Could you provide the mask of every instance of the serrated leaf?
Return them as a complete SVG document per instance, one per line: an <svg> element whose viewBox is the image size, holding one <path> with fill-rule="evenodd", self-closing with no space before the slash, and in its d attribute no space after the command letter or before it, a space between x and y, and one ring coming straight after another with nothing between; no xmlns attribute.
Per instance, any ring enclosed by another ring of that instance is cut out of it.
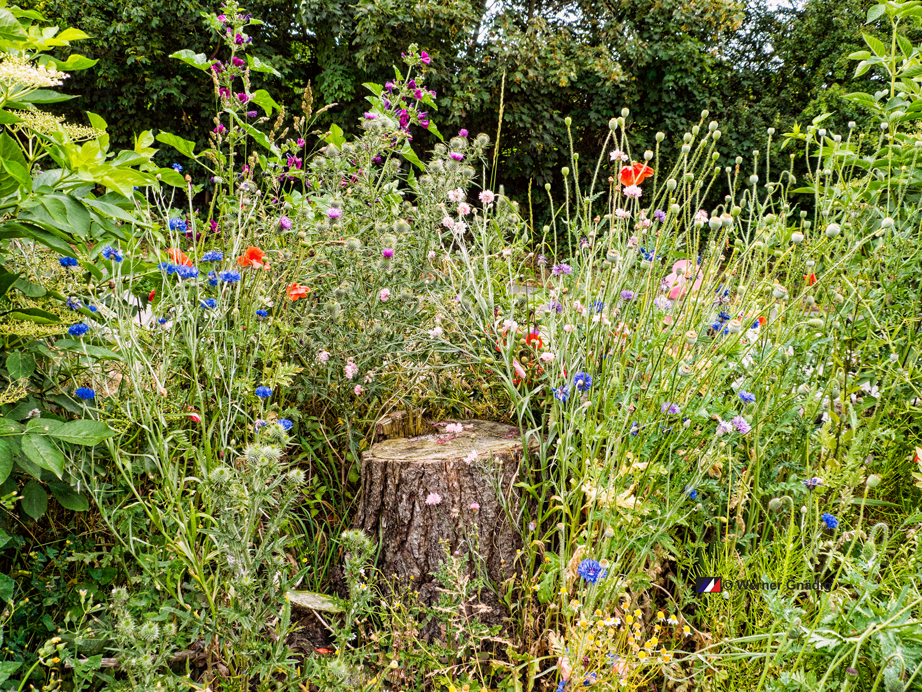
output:
<svg viewBox="0 0 922 692"><path fill-rule="evenodd" d="M32 463L55 474L58 478L62 478L65 462L65 458L52 441L41 435L26 432L21 441L22 451Z"/></svg>
<svg viewBox="0 0 922 692"><path fill-rule="evenodd" d="M48 436L74 444L86 446L93 446L115 435L115 431L111 430L106 424L100 421L88 420L79 420L65 423L48 432Z"/></svg>
<svg viewBox="0 0 922 692"><path fill-rule="evenodd" d="M868 51L858 51L851 53L848 57L848 59L853 60L865 60L871 57L871 53Z"/></svg>
<svg viewBox="0 0 922 692"><path fill-rule="evenodd" d="M24 512L33 519L39 519L47 510L48 499L47 494L41 484L34 480L30 480L24 487L22 491L22 496L21 505Z"/></svg>

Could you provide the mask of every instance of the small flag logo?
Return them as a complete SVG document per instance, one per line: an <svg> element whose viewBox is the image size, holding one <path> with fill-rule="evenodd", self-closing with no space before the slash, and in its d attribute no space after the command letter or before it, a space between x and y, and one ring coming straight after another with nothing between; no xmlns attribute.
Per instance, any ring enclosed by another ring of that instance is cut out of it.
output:
<svg viewBox="0 0 922 692"><path fill-rule="evenodd" d="M709 577L696 578L695 591L698 593L717 593L721 592L721 578Z"/></svg>

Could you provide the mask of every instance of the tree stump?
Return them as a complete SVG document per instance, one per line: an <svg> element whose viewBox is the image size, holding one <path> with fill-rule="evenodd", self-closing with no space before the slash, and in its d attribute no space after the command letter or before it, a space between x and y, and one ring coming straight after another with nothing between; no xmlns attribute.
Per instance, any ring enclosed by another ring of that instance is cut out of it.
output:
<svg viewBox="0 0 922 692"><path fill-rule="evenodd" d="M472 541L478 554L469 556L467 568L472 576L481 568L495 585L514 575L516 550L521 547L520 532L509 520L503 505L516 517L522 500L514 486L518 479L523 450L518 428L488 421L465 420L443 422L435 426L438 432L417 437L385 440L375 445L362 456L362 495L355 527L364 530L382 546L379 567L385 576L406 580L410 578L423 603L431 605L438 601L439 593L434 574L446 557L444 541L452 552L470 553ZM480 601L495 612L481 619L494 624L502 620L499 600L485 589ZM445 432L458 424L462 426L462 432Z"/></svg>

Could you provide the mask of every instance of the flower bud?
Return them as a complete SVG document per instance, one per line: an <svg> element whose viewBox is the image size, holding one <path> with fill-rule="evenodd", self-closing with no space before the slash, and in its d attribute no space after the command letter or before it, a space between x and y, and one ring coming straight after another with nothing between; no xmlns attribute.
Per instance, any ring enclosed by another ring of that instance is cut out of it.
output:
<svg viewBox="0 0 922 692"><path fill-rule="evenodd" d="M880 485L881 479L878 475L872 473L866 480L866 486L870 489L874 489Z"/></svg>
<svg viewBox="0 0 922 692"><path fill-rule="evenodd" d="M660 143L664 141L665 135L663 132L660 132L656 133L655 138L658 143Z"/></svg>
<svg viewBox="0 0 922 692"><path fill-rule="evenodd" d="M814 318L807 320L806 325L814 329L819 329L823 328L824 324L823 320L819 318Z"/></svg>
<svg viewBox="0 0 922 692"><path fill-rule="evenodd" d="M889 229L893 227L894 223L893 218L887 217L882 220L881 224L881 228L885 229Z"/></svg>
<svg viewBox="0 0 922 692"><path fill-rule="evenodd" d="M627 118L630 112L628 108L623 108L621 112L621 114L623 118Z"/></svg>
<svg viewBox="0 0 922 692"><path fill-rule="evenodd" d="M569 116L564 119L565 124L568 128L571 126L572 120Z"/></svg>
<svg viewBox="0 0 922 692"><path fill-rule="evenodd" d="M791 234L790 240L794 243L798 244L802 243L804 239L804 235L801 233L796 231Z"/></svg>
<svg viewBox="0 0 922 692"><path fill-rule="evenodd" d="M562 175L565 177L567 177L568 176L570 171L568 167L563 167L561 170Z"/></svg>
<svg viewBox="0 0 922 692"><path fill-rule="evenodd" d="M768 507L771 511L776 512L781 509L782 503L779 498L774 498L768 502Z"/></svg>

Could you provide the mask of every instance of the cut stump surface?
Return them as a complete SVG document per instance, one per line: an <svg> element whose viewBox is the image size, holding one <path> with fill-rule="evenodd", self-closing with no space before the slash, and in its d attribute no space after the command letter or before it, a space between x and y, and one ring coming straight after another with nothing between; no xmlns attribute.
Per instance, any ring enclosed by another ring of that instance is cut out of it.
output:
<svg viewBox="0 0 922 692"><path fill-rule="evenodd" d="M486 421L443 421L434 427L438 432L417 437L386 440L375 445L362 456L362 497L355 526L364 530L381 545L380 568L385 576L410 579L423 602L431 605L438 600L438 586L433 575L446 557L446 546L452 552L473 553L468 562L469 573L479 564L496 585L513 575L516 550L521 547L518 530L509 521L504 505L513 517L519 514L520 496L514 485L518 480L523 451L519 430L513 426ZM448 423L461 424L464 430L458 434L444 432ZM496 609L499 604L493 598L484 598L484 603ZM476 459L468 462L472 452L476 452Z"/></svg>

